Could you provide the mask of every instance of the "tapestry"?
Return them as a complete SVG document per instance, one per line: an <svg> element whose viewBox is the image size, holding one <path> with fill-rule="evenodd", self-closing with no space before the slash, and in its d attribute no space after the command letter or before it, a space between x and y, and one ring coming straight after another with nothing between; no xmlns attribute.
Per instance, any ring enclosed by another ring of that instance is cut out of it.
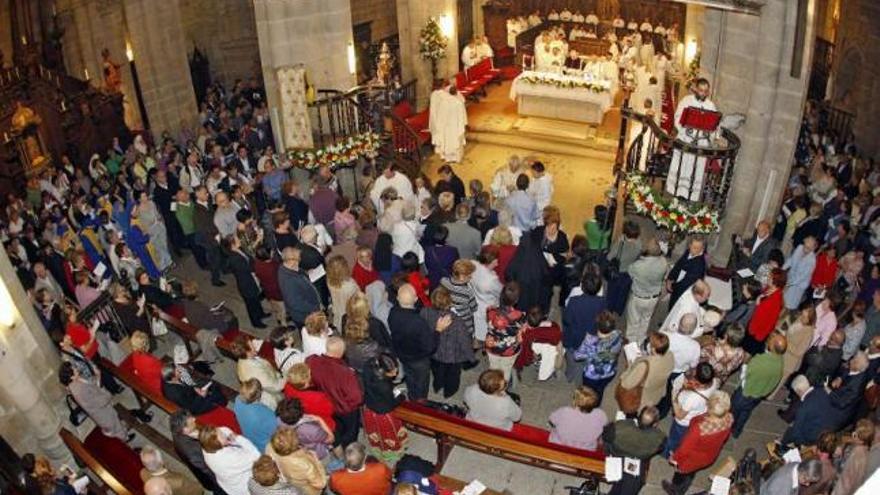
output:
<svg viewBox="0 0 880 495"><path fill-rule="evenodd" d="M299 66L278 68L277 75L281 106L282 143L284 150L299 149L309 149L314 147L312 132L308 111L305 67Z"/></svg>

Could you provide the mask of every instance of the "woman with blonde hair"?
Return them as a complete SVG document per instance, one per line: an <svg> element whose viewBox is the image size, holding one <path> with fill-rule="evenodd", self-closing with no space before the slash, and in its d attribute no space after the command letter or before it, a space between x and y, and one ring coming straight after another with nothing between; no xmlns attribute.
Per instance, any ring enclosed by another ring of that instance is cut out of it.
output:
<svg viewBox="0 0 880 495"><path fill-rule="evenodd" d="M130 340L132 351L130 358L131 365L133 373L152 391L161 394L162 386L162 368L163 364L161 360L150 353L150 344L148 335L144 331L137 330L132 333Z"/></svg>
<svg viewBox="0 0 880 495"><path fill-rule="evenodd" d="M512 234L511 228L500 225L487 233L487 237L489 244L482 249L487 250L492 250L496 255L497 263L494 269L499 278L502 283L506 282L506 269L516 253L517 247Z"/></svg>
<svg viewBox="0 0 880 495"><path fill-rule="evenodd" d="M562 407L554 411L548 418L552 428L548 441L587 450L596 450L604 427L608 422L607 416L600 407L601 398L592 388L583 385L576 388L573 393L571 405Z"/></svg>
<svg viewBox="0 0 880 495"><path fill-rule="evenodd" d="M260 457L260 453L250 440L243 436L235 434L230 428L207 425L201 427L199 434L199 439L205 463L214 475L218 485L229 495L249 495L248 487L253 463Z"/></svg>
<svg viewBox="0 0 880 495"><path fill-rule="evenodd" d="M466 320L455 315L455 303L453 294L445 287L441 285L431 293L431 307L423 307L420 314L430 328L435 328L439 320L444 317L451 317L452 324L443 332L438 335L438 343L435 351L431 359L431 367L433 378L433 388L436 393L443 392L444 398L450 398L457 392L460 386L460 377L463 364L474 361L473 340L473 330L467 326ZM473 317L471 312L471 323Z"/></svg>
<svg viewBox="0 0 880 495"><path fill-rule="evenodd" d="M667 494L685 494L696 476L697 472L712 465L715 461L731 433L734 421L733 416L730 411L731 403L729 394L723 391L716 391L709 398L707 402L707 412L692 419L680 443L671 454L669 458L670 463L675 467L675 473L671 481L664 480L661 485Z"/></svg>
<svg viewBox="0 0 880 495"><path fill-rule="evenodd" d="M802 306L795 320L790 324L785 332L788 345L783 356L783 368L782 377L774 392L769 396L772 397L782 388L788 385L791 377L800 369L804 357L810 348L814 334L817 318L815 305L807 303Z"/></svg>
<svg viewBox="0 0 880 495"><path fill-rule="evenodd" d="M266 454L274 459L284 479L298 488L306 495L320 495L327 484L327 475L324 467L314 453L302 447L294 429L290 428L279 428L274 434L269 444L266 448Z"/></svg>
<svg viewBox="0 0 880 495"><path fill-rule="evenodd" d="M326 315L323 311L315 311L307 316L301 331L302 344L304 357L307 358L312 355L323 355L326 351L326 347L327 339L334 333L330 327L328 319Z"/></svg>
<svg viewBox="0 0 880 495"><path fill-rule="evenodd" d="M330 258L326 263L327 283L330 294L331 300L332 322L334 327L338 329L342 328L342 324L348 302L351 297L359 291L358 285L351 276L351 270L348 263L344 257L337 255Z"/></svg>

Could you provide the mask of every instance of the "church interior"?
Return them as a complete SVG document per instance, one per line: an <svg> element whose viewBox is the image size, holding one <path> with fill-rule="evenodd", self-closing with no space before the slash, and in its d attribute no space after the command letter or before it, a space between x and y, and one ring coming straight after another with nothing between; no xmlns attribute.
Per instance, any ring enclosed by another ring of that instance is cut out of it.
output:
<svg viewBox="0 0 880 495"><path fill-rule="evenodd" d="M880 128L872 119L880 110L880 1L870 0L0 0L0 361L0 494L491 495L878 493L880 476ZM476 393L519 411L505 426L477 421ZM393 322L405 309L428 331L409 343ZM625 385L638 363L669 365L657 382L646 364L643 379ZM809 420L816 430L808 441L790 441ZM575 444L560 441L563 420L579 439ZM169 383L187 389L187 404L169 392ZM315 428L323 440L307 441L301 424ZM640 271L653 258L661 268L649 277ZM406 358L417 347L432 347L424 357ZM457 351L447 331L465 335ZM298 415L292 423L281 416L286 405ZM493 371L503 385L488 393ZM380 413L377 396L394 403ZM444 362L454 350L469 358ZM255 360L267 369L243 372ZM302 388L293 369L307 374Z"/></svg>

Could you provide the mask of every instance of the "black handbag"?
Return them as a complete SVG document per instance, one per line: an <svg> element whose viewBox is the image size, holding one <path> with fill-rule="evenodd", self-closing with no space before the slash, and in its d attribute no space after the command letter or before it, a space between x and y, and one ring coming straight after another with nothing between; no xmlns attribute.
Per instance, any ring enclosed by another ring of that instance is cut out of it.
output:
<svg viewBox="0 0 880 495"><path fill-rule="evenodd" d="M65 402L69 412L69 420L72 425L76 427L80 426L88 417L86 412L76 401L73 396L68 394L65 398Z"/></svg>

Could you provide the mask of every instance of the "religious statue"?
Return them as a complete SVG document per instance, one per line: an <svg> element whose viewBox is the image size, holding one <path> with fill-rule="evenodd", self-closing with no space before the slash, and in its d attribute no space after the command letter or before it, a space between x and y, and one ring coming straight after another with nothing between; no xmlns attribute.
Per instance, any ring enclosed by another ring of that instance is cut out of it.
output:
<svg viewBox="0 0 880 495"><path fill-rule="evenodd" d="M102 63L104 82L104 90L108 93L120 93L122 83L120 69L121 65L112 61L108 48L104 48L101 53L103 61Z"/></svg>
<svg viewBox="0 0 880 495"><path fill-rule="evenodd" d="M38 128L42 121L34 110L24 105L22 101L16 101L16 109L11 118L11 128L19 145L19 152L21 156L22 162L30 171L39 169L48 163L49 159L45 155L38 131Z"/></svg>
<svg viewBox="0 0 880 495"><path fill-rule="evenodd" d="M612 19L617 17L620 13L620 0L597 0L596 13L600 19Z"/></svg>
<svg viewBox="0 0 880 495"><path fill-rule="evenodd" d="M376 79L381 84L387 85L389 82L392 74L393 66L393 57L388 46L387 42L383 42L377 61Z"/></svg>

